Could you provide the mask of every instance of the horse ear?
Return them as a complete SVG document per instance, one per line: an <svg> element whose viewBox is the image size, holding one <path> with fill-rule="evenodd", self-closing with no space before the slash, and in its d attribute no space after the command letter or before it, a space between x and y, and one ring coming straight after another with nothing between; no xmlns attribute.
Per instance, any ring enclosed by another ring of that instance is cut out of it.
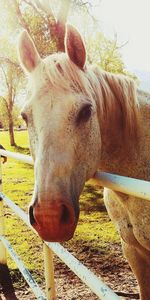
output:
<svg viewBox="0 0 150 300"><path fill-rule="evenodd" d="M65 40L65 49L68 55L72 62L76 64L80 69L84 69L83 68L85 64L86 58L86 52L84 43L81 36L77 30L72 26L71 25L67 25L67 28Z"/></svg>
<svg viewBox="0 0 150 300"><path fill-rule="evenodd" d="M36 67L39 63L40 63L41 59L35 46L33 41L29 35L27 31L23 31L21 34L19 39L18 50L20 62L24 70L31 73Z"/></svg>

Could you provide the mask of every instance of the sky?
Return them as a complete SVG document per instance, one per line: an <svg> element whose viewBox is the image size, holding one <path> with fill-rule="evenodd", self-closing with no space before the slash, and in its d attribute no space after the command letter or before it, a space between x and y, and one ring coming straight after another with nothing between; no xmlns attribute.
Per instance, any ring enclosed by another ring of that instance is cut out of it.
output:
<svg viewBox="0 0 150 300"><path fill-rule="evenodd" d="M93 10L95 16L98 21L100 27L107 37L113 37L116 32L117 34L119 44L128 43L122 48L121 52L123 56L123 59L127 68L132 71L136 69L144 71L150 71L150 0L101 0L97 6Z"/></svg>

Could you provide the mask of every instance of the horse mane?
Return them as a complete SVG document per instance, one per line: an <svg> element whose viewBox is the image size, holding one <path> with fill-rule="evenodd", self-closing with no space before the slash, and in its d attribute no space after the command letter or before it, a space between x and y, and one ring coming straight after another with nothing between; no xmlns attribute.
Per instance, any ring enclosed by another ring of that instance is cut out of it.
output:
<svg viewBox="0 0 150 300"><path fill-rule="evenodd" d="M118 122L115 126L119 126L122 136L122 132L125 140L122 142L129 144L131 140L131 142L136 144L138 140L139 126L139 113L137 96L136 87L134 81L127 77L126 76L113 74L100 70L97 66L93 66L85 67L84 71L81 70L73 63L68 58L65 53L54 54L44 60L46 61L45 67L46 73L48 77L49 84L61 94L69 91L69 92L81 94L90 99L96 103L98 112L98 116L100 120L100 124L110 124L110 128L112 126L111 122Z"/></svg>
<svg viewBox="0 0 150 300"><path fill-rule="evenodd" d="M119 74L114 74L102 71L96 67L92 69L99 81L99 96L97 99L103 103L101 109L100 115L102 116L102 121L109 124L111 122L119 122L115 124L118 126L122 132L124 139L124 144L126 141L129 145L130 141L135 144L138 142L140 130L139 113L139 105L137 97L137 88L135 82L130 78L126 76Z"/></svg>

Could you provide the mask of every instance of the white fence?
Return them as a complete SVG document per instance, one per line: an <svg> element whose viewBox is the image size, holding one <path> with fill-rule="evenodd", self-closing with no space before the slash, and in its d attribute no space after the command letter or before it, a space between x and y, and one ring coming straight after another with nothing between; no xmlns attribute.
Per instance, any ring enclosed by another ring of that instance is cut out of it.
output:
<svg viewBox="0 0 150 300"><path fill-rule="evenodd" d="M0 180L1 184L0 193L0 237L0 263L7 263L6 258L6 249L16 263L19 269L23 275L25 279L31 288L37 299L44 300L55 300L56 298L54 279L53 254L54 252L86 285L102 300L115 300L120 299L109 287L98 278L88 269L62 246L57 243L52 243L44 242L43 246L44 256L44 260L46 287L46 297L42 292L30 273L26 268L23 263L17 255L8 241L5 237L4 215L3 206L3 201L7 205L25 222L28 227L33 230L29 222L27 214L21 209L2 192L2 177L0 171ZM102 185L110 188L116 191L118 191L148 200L150 200L150 183L148 182L130 178L104 173L97 172L95 179ZM11 152L3 150L0 150L0 155L7 156L29 164L33 164L32 158L26 155Z"/></svg>

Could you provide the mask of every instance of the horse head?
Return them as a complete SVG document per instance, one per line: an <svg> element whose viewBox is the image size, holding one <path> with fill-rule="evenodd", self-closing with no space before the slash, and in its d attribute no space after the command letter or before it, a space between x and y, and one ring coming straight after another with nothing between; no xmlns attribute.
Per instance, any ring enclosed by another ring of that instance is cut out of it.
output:
<svg viewBox="0 0 150 300"><path fill-rule="evenodd" d="M86 50L82 38L75 28L68 24L65 40L65 53L61 53L53 54L44 59L41 58L32 40L26 31L21 34L19 42L19 56L22 67L28 76L30 91L28 98L22 110L22 117L26 121L28 129L31 153L34 160L35 180L35 184L33 196L31 204L29 208L29 215L31 224L42 238L47 241L64 241L72 238L78 221L79 213L79 197L83 189L86 180L92 178L98 167L101 148L101 143L100 128L97 113L97 108L93 92L93 88L85 65L86 57Z"/></svg>

